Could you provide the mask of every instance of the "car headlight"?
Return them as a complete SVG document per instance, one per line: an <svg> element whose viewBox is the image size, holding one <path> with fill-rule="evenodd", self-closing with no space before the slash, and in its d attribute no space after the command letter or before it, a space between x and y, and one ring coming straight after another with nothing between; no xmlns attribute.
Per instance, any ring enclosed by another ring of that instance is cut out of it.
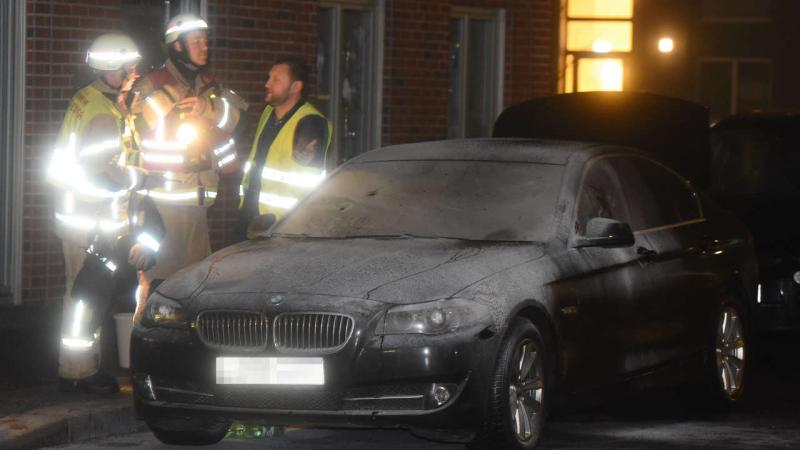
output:
<svg viewBox="0 0 800 450"><path fill-rule="evenodd" d="M140 323L146 327L164 326L167 327L183 327L188 325L189 321L186 313L181 305L177 302L163 297L154 292L147 301Z"/></svg>
<svg viewBox="0 0 800 450"><path fill-rule="evenodd" d="M491 317L486 307L476 302L464 299L448 299L417 304L397 306L390 308L385 315L384 325L382 334L436 334L453 331L482 322Z"/></svg>

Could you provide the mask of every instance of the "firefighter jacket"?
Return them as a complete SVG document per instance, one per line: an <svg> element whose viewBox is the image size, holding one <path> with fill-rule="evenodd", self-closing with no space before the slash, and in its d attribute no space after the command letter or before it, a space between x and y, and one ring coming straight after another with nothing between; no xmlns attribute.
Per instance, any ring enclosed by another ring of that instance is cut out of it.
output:
<svg viewBox="0 0 800 450"><path fill-rule="evenodd" d="M130 134L123 125L123 116L107 95L116 95L116 91L102 81L98 80L79 91L72 97L58 136L56 147L47 170L47 180L57 191L55 202L56 233L62 239L86 248L98 233L112 236L126 233L129 225L128 208L129 193L141 185L143 177L140 170L125 166L126 142L129 142Z"/></svg>
<svg viewBox="0 0 800 450"><path fill-rule="evenodd" d="M265 126L273 112L273 106L267 105L259 121L254 141L244 168L244 173L240 188L240 206L243 202L252 176L260 176L261 180L258 196L258 208L260 214L273 214L279 219L315 188L325 177L325 157L321 167L311 167L300 164L293 157L293 146L298 125L303 118L313 115L325 117L309 103L305 103L293 114L280 130L268 150L261 175L252 173L250 169L256 166L254 160L258 150L258 143ZM326 120L328 126L327 141L324 146L326 155L331 142L332 128L330 122Z"/></svg>
<svg viewBox="0 0 800 450"><path fill-rule="evenodd" d="M232 133L239 121L241 111L247 108L247 103L232 91L223 89L214 79L202 74L197 74L193 84L187 81L172 60L168 60L163 67L150 73L138 81L134 87L130 114L128 122L132 130L137 151L129 156L128 163L163 175L163 182L161 186L151 188L147 193L158 205L186 205L211 206L216 196L219 170L235 166L236 152ZM181 111L178 107L179 101L192 96L203 98L211 105L201 117L191 117L187 111Z"/></svg>

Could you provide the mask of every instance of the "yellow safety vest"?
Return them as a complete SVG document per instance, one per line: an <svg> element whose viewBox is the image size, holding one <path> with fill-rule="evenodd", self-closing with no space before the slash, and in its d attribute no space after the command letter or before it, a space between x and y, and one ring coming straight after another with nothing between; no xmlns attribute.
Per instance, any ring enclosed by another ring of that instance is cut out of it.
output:
<svg viewBox="0 0 800 450"><path fill-rule="evenodd" d="M252 174L250 169L255 165L254 160L257 152L259 139L267 122L273 111L273 107L268 105L263 112L258 125L256 135L245 167L240 189L240 207L244 200L244 193L250 183L250 176L261 176L260 192L258 202L260 215L270 213L279 218L289 211L324 179L326 173L324 162L322 168L310 167L297 163L292 156L295 133L299 122L305 117L315 115L325 118L320 112L309 103L304 103L283 126L268 150L265 163L261 174ZM328 137L325 147L326 158L331 141L332 131L331 123L326 120L328 127Z"/></svg>
<svg viewBox="0 0 800 450"><path fill-rule="evenodd" d="M106 186L96 186L88 177L82 162L96 158L109 164L124 165L126 142L130 135L123 132L123 117L112 102L95 86L90 85L78 91L72 98L65 116L47 172L47 181L59 190L55 201L56 231L60 238L84 244L95 232L119 233L128 226L127 207L128 188L111 189ZM118 128L101 140L86 135L88 126L98 115L111 115ZM135 184L138 172L130 171L131 185Z"/></svg>

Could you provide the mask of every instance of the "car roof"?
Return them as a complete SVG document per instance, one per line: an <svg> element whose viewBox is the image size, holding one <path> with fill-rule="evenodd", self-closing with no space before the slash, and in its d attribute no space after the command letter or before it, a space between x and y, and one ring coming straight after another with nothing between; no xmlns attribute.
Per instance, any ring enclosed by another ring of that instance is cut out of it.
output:
<svg viewBox="0 0 800 450"><path fill-rule="evenodd" d="M725 117L712 125L712 130L762 129L783 128L795 128L800 127L800 112L752 112L750 113L738 114Z"/></svg>
<svg viewBox="0 0 800 450"><path fill-rule="evenodd" d="M389 146L368 152L352 160L353 163L388 161L431 160L492 161L522 162L559 165L566 165L571 157L577 154L584 154L588 156L606 151L626 151L635 152L634 150L587 142L508 138L473 138L422 142Z"/></svg>
<svg viewBox="0 0 800 450"><path fill-rule="evenodd" d="M708 186L711 180L711 154L709 146L709 114L707 108L699 104L675 98L644 92L581 92L541 97L513 105L504 110L494 123L493 136L502 137L553 139L597 142L635 148L666 164L701 187Z"/></svg>

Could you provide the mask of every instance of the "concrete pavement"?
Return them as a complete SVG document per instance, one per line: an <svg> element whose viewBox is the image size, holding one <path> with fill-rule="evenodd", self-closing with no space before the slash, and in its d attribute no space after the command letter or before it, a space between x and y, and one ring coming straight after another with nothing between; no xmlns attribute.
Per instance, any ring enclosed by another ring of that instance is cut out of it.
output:
<svg viewBox="0 0 800 450"><path fill-rule="evenodd" d="M67 394L58 392L54 383L47 385L0 393L0 449L37 448L50 445L58 445L85 441L110 436L137 432L145 429L144 424L134 419L130 384L123 378L120 393L111 395Z"/></svg>

